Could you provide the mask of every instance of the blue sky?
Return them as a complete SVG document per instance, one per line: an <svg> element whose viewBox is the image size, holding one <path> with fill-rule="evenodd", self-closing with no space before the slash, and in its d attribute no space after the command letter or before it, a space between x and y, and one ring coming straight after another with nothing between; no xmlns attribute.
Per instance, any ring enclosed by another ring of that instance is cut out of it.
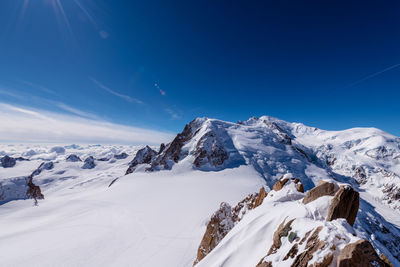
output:
<svg viewBox="0 0 400 267"><path fill-rule="evenodd" d="M400 82L400 2L395 1L152 1L71 0L5 0L0 2L0 102L5 110L12 107L69 118L108 122L119 125L165 132L164 140L172 133L180 131L186 123L196 117L207 116L231 121L244 120L251 116L271 115L289 121L296 121L328 130L336 130L360 126L377 127L399 136L400 128L399 86Z"/></svg>

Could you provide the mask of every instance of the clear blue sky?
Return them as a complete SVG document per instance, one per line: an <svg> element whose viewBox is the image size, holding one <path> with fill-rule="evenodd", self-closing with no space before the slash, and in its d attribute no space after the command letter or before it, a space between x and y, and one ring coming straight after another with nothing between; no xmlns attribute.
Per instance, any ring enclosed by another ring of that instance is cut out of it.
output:
<svg viewBox="0 0 400 267"><path fill-rule="evenodd" d="M187 122L198 116L207 116L231 121L244 120L251 116L271 115L289 121L297 121L324 129L333 130L361 126L374 126L400 136L400 43L400 1L148 1L82 0L1 0L0 5L0 102L15 106L32 108L108 121L118 124L172 132L180 131Z"/></svg>

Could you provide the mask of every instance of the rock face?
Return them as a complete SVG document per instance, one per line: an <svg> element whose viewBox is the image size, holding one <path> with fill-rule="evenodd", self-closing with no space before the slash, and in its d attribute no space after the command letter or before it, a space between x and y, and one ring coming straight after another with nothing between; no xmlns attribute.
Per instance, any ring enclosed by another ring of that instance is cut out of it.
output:
<svg viewBox="0 0 400 267"><path fill-rule="evenodd" d="M150 164L153 159L157 154L157 152L152 149L148 146L146 146L138 151L135 156L133 160L129 163L129 166L126 172L126 174L132 173L136 168L137 165L142 164Z"/></svg>
<svg viewBox="0 0 400 267"><path fill-rule="evenodd" d="M85 159L84 164L82 167L82 169L93 169L96 165L94 161L94 158L91 156L89 156L89 157Z"/></svg>
<svg viewBox="0 0 400 267"><path fill-rule="evenodd" d="M41 165L35 170L34 170L32 174L33 176L38 175L44 170L50 170L54 168L54 163L50 161L51 162L45 162L41 163Z"/></svg>
<svg viewBox="0 0 400 267"><path fill-rule="evenodd" d="M335 193L335 185L332 183L327 182L323 181L320 181L317 186L307 192L306 195L303 200L303 204L306 204L311 202L323 196L333 196Z"/></svg>
<svg viewBox="0 0 400 267"><path fill-rule="evenodd" d="M27 197L30 198L34 199L35 206L36 205L37 205L39 199L44 199L44 195L41 192L41 188L33 183L33 179L34 173L27 178L27 183L28 189L26 193Z"/></svg>
<svg viewBox="0 0 400 267"><path fill-rule="evenodd" d="M223 202L220 206L219 210L214 213L211 218L207 226L206 233L205 233L198 249L196 261L195 260L194 265L204 258L211 250L215 248L222 239L233 227L234 223L232 219L232 210L230 205Z"/></svg>
<svg viewBox="0 0 400 267"><path fill-rule="evenodd" d="M308 266L308 262L313 258L313 254L317 251L325 247L326 246L326 242L319 240L318 236L320 231L322 230L322 229L321 225L320 227L316 228L312 234L308 239L305 247L305 251L298 255L295 259L291 266L302 267L306 267ZM328 254L328 257L323 259L322 262L317 263L313 266L329 266L329 265L333 259L333 254Z"/></svg>
<svg viewBox="0 0 400 267"><path fill-rule="evenodd" d="M309 265L310 260L313 259L315 253L324 249L327 249L327 242L319 240L318 236L323 228L320 226L306 233L304 237L300 240L300 238L296 236L295 232L291 232L292 228L291 225L295 219L286 222L286 218L274 233L273 238L273 244L265 257L261 258L256 267L268 266L271 267L276 266L280 266L279 262L274 263L267 257L278 252L282 243L282 238L287 237L289 242L294 243L283 259L283 261L294 258L291 267L328 267L333 260L333 249L321 260ZM299 250L306 241L306 244L299 255Z"/></svg>
<svg viewBox="0 0 400 267"><path fill-rule="evenodd" d="M374 267L389 267L390 265L382 260L380 258L377 254L372 246L368 241L364 240L360 240L356 242L346 245L340 253L337 262L337 267L365 267L369 266Z"/></svg>
<svg viewBox="0 0 400 267"><path fill-rule="evenodd" d="M71 162L77 162L82 161L79 156L75 155L76 154L73 154L69 155L66 159L66 161Z"/></svg>
<svg viewBox="0 0 400 267"><path fill-rule="evenodd" d="M293 224L294 219L291 220L287 222L284 222L287 220L285 219L279 226L277 230L274 232L273 239L273 243L267 255L268 256L275 253L281 246L281 238L284 237L288 236L289 232L292 228L291 227L292 222Z"/></svg>
<svg viewBox="0 0 400 267"><path fill-rule="evenodd" d="M114 158L120 160L120 159L124 159L128 157L128 154L124 152L123 153L117 154L114 155Z"/></svg>
<svg viewBox="0 0 400 267"><path fill-rule="evenodd" d="M349 186L341 186L338 191L333 198L329 207L328 214L326 220L330 221L334 220L338 218L343 218L347 220L349 224L353 226L358 212L359 204L359 193Z"/></svg>
<svg viewBox="0 0 400 267"><path fill-rule="evenodd" d="M195 159L193 163L197 168L208 163L215 167L215 166L222 165L229 157L223 146L219 141L216 136L214 132L209 132L202 136L196 146L196 149L194 153Z"/></svg>
<svg viewBox="0 0 400 267"><path fill-rule="evenodd" d="M197 252L197 257L193 265L195 265L200 261L216 247L222 239L234 226L237 223L243 218L247 211L255 208L262 204L263 201L267 194L263 186L257 194L251 194L241 201L233 208L228 204L223 202L220 206L219 210L214 213L211 218L207 226L206 231L203 237Z"/></svg>
<svg viewBox="0 0 400 267"><path fill-rule="evenodd" d="M14 167L16 163L16 159L8 156L7 154L6 156L5 156L0 159L2 167L5 168L9 168Z"/></svg>

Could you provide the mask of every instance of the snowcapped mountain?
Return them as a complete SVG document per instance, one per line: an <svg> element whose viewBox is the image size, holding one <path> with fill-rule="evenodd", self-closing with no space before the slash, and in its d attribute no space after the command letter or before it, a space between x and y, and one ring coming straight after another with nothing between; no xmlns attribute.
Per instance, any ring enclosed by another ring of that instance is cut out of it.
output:
<svg viewBox="0 0 400 267"><path fill-rule="evenodd" d="M311 257L301 263L315 266L328 256L332 259L326 266L336 264L344 257L341 253L355 246L373 246L374 250L369 255L380 265L384 257L395 266L400 266L400 139L377 129L359 128L342 131L326 131L296 123L290 123L271 117L263 116L236 123L204 118L194 119L168 144L157 147L99 146L51 146L0 145L0 192L0 228L8 230L0 234L0 249L5 255L2 260L6 266L23 266L32 261L41 266L190 266L195 262L201 266L291 266L299 255ZM343 216L330 221L328 211L341 187L359 192L358 208L354 225ZM211 238L214 245L198 260L198 252L210 226L210 220L222 227L213 230L218 238ZM335 190L309 203L302 203L308 194L320 186L323 181L333 183ZM267 255L274 242L274 234L282 223L282 228L292 219L288 235L278 235L281 245L275 248L274 253ZM320 241L311 254L307 245ZM283 260L290 250L293 256ZM31 197L39 204L33 207ZM281 184L282 177L290 182ZM320 244L330 244L329 249ZM293 248L297 243L297 253Z"/></svg>

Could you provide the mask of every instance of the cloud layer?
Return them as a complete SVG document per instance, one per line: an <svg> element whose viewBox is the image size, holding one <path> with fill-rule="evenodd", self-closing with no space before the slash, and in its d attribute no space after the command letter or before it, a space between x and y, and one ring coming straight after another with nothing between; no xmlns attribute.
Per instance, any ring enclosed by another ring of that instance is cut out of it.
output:
<svg viewBox="0 0 400 267"><path fill-rule="evenodd" d="M22 108L17 106L6 104L0 102L0 141L7 142L22 142L61 143L86 143L117 144L159 144L162 142L167 142L171 140L173 136L171 133L160 132L146 129L121 125L93 119L88 119L71 115L66 115L40 110L36 110L28 108Z"/></svg>

